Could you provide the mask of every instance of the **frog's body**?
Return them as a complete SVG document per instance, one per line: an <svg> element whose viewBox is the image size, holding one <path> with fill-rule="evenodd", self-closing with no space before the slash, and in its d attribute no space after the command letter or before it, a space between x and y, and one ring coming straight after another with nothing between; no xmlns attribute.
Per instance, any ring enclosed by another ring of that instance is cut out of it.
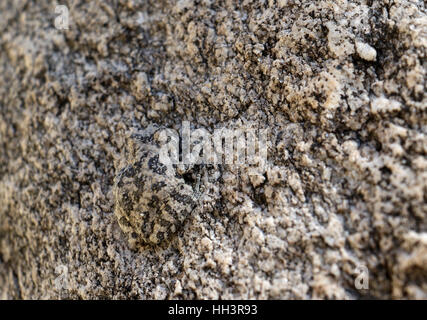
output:
<svg viewBox="0 0 427 320"><path fill-rule="evenodd" d="M114 185L115 207L115 213L120 227L129 237L130 245L143 244L157 245L171 238L178 230L196 206L196 196L191 185L186 183L182 175L178 174L174 167L162 164L159 160L158 146L153 140L153 130L133 136L129 139L129 154L128 165L121 169L116 176Z"/></svg>

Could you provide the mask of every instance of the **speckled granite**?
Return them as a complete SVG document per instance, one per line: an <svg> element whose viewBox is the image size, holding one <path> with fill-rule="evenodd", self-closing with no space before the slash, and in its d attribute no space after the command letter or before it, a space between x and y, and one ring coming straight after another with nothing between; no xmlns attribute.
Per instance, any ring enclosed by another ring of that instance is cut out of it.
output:
<svg viewBox="0 0 427 320"><path fill-rule="evenodd" d="M6 299L66 298L161 299L222 299L427 298L427 157L426 76L427 16L424 0L351 0L335 1L265 0L228 1L192 0L170 1L105 0L93 1L15 1L0 1L0 297ZM256 126L269 129L267 164L255 170L226 165L212 168L204 175L198 208L172 238L160 245L132 247L118 223L115 211L114 179L126 156L126 134L143 130L151 124L179 130L185 119L195 128L205 129ZM54 26L56 3L69 7L69 30L57 30ZM355 284L360 265L369 271L369 289L358 289Z"/></svg>

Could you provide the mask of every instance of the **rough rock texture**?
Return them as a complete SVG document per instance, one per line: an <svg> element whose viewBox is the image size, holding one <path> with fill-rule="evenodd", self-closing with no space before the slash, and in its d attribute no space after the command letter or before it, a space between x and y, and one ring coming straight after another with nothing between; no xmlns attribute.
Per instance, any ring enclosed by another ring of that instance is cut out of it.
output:
<svg viewBox="0 0 427 320"><path fill-rule="evenodd" d="M320 298L427 298L427 149L426 84L427 10L423 0L318 0L263 0L227 1L195 0L165 1L158 0L40 1L17 0L0 2L0 297L8 299L61 298L136 298L140 299L281 298L301 299ZM114 215L113 181L126 155L126 135L154 124L177 130L185 119L195 128L269 127L267 166L257 170L228 166L211 167L201 184L200 210L186 219L180 231L163 245L131 248ZM56 30L54 24L56 3L68 5L71 23L68 30ZM369 290L355 288L356 269L362 265L369 269Z"/></svg>

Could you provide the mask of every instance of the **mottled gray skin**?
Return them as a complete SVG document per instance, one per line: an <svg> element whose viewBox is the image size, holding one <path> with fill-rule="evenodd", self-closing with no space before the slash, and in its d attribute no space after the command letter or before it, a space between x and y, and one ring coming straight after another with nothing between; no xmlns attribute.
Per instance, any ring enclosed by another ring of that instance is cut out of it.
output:
<svg viewBox="0 0 427 320"><path fill-rule="evenodd" d="M158 146L154 142L152 129L140 134L132 135L129 141L129 155L128 165L120 170L116 176L114 185L115 207L115 213L120 227L129 237L129 242L132 246L148 244L157 245L170 239L179 229L196 206L196 198L192 186L186 183L182 176L176 172L175 167L163 165L159 160Z"/></svg>

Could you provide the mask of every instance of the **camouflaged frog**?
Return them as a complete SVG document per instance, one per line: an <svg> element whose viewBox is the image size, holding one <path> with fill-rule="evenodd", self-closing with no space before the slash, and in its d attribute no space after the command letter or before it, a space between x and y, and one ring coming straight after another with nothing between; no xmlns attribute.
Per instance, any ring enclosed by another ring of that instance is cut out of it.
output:
<svg viewBox="0 0 427 320"><path fill-rule="evenodd" d="M120 228L129 236L129 243L133 246L137 244L146 244L157 245L171 238L180 228L196 206L197 198L192 185L186 182L184 175L180 170L176 170L176 166L165 165L159 161L159 148L154 138L158 129L152 127L138 134L133 134L128 141L128 165L118 171L114 182L115 212Z"/></svg>

